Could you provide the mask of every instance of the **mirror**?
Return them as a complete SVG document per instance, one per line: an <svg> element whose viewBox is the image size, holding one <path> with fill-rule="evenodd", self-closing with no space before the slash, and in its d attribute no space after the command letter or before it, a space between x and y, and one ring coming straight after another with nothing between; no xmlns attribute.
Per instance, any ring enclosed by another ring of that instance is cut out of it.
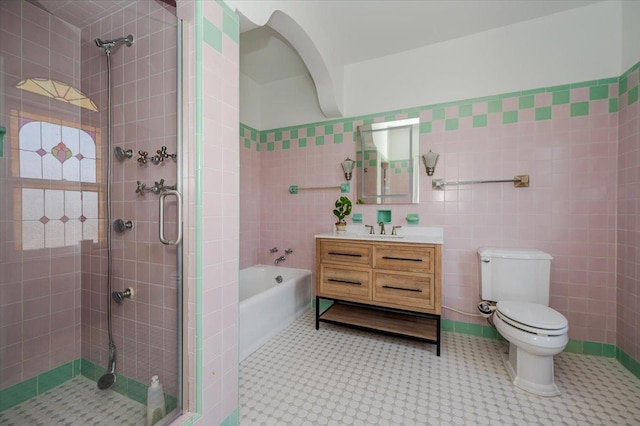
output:
<svg viewBox="0 0 640 426"><path fill-rule="evenodd" d="M408 119L358 126L357 171L357 194L359 203L370 204L414 204L419 202L419 118Z"/></svg>

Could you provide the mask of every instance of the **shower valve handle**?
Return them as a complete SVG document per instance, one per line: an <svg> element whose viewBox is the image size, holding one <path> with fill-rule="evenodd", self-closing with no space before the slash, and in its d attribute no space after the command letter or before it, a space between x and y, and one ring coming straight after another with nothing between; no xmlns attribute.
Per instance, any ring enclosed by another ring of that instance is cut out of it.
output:
<svg viewBox="0 0 640 426"><path fill-rule="evenodd" d="M156 151L156 152L159 156L161 162L162 161L166 158L169 158L169 154L167 154L167 148L166 146L162 146L161 149Z"/></svg>
<svg viewBox="0 0 640 426"><path fill-rule="evenodd" d="M138 194L143 195L144 195L146 188L146 184L143 183L139 181L137 181L137 188L135 192ZM139 159L138 161L140 161Z"/></svg>
<svg viewBox="0 0 640 426"><path fill-rule="evenodd" d="M148 152L144 151L138 151L138 152L140 156L137 160L140 164L146 164L148 160Z"/></svg>

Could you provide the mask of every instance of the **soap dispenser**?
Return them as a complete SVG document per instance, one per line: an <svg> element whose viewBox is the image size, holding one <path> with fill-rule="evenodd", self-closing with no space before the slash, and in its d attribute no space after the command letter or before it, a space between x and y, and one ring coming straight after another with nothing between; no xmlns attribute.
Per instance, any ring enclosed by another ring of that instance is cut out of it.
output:
<svg viewBox="0 0 640 426"><path fill-rule="evenodd" d="M166 414L165 397L162 385L160 384L158 376L154 375L151 379L151 383L148 389L147 396L147 415L146 426L151 426L160 421Z"/></svg>

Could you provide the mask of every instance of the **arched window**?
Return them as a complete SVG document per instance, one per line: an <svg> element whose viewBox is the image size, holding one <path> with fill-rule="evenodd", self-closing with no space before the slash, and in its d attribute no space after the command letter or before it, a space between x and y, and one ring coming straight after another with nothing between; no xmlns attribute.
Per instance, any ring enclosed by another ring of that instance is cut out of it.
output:
<svg viewBox="0 0 640 426"><path fill-rule="evenodd" d="M14 186L14 200L16 248L24 250L61 247L76 245L81 240L102 241L102 231L99 223L102 216L100 209L102 196L101 188L100 129L92 127L23 112L11 111L12 175L21 184Z"/></svg>

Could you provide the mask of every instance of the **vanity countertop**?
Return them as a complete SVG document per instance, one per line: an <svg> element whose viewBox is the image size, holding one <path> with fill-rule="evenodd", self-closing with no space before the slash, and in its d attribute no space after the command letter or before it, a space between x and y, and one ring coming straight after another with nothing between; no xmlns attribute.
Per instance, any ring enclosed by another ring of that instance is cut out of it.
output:
<svg viewBox="0 0 640 426"><path fill-rule="evenodd" d="M387 230L385 235L378 234L379 230L378 226L375 227L376 234L368 234L369 230L364 226L351 224L347 226L347 231L340 234L333 232L315 235L315 238L327 238L349 240L396 242L403 243L443 244L443 228L421 227L404 227L397 229L397 235L391 235L391 227Z"/></svg>

